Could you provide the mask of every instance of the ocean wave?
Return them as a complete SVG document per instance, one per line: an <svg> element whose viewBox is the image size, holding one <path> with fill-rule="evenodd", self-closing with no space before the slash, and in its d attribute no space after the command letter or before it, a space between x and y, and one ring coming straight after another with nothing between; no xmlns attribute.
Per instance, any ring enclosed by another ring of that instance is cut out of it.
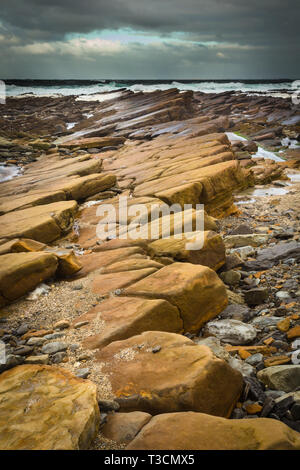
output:
<svg viewBox="0 0 300 470"><path fill-rule="evenodd" d="M212 93L223 93L229 91L251 93L258 93L268 95L274 95L287 90L292 91L292 82L283 81L281 82L264 82L230 81L187 81L149 81L128 81L122 80L118 81L110 80L98 80L91 84L81 84L75 81L71 84L62 80L60 85L59 80L52 85L48 80L44 86L41 82L37 85L32 81L27 85L10 84L6 85L6 90L7 96L18 96L32 94L35 96L49 96L90 95L115 91L120 90L120 88L124 88L133 92L151 92L159 90L167 90L171 88L176 88L182 91L190 90L195 92Z"/></svg>

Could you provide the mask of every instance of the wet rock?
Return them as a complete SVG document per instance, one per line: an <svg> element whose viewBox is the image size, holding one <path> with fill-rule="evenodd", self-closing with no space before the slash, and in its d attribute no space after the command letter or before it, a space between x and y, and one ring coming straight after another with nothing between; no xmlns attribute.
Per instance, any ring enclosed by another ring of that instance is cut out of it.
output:
<svg viewBox="0 0 300 470"><path fill-rule="evenodd" d="M62 351L55 353L51 358L52 363L57 364L62 363L60 362L65 362L66 358L67 360L67 356L66 352Z"/></svg>

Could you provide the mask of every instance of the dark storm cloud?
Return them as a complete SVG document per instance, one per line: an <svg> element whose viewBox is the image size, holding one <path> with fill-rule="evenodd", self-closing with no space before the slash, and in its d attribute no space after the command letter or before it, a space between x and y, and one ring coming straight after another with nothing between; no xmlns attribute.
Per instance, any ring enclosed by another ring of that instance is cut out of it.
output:
<svg viewBox="0 0 300 470"><path fill-rule="evenodd" d="M198 0L1 0L0 19L0 65L2 76L69 77L103 76L152 78L173 77L188 78L192 77L217 78L244 77L296 77L300 73L297 57L299 50L299 25L300 1L294 0ZM94 31L123 29L128 28L154 38L151 44L141 41L128 45L118 41L88 40L86 35ZM81 42L75 39L72 33L83 36Z"/></svg>
<svg viewBox="0 0 300 470"><path fill-rule="evenodd" d="M222 0L83 0L2 0L0 17L11 27L29 37L40 38L50 37L54 39L62 38L65 33L84 33L105 28L114 28L131 27L135 29L156 31L162 33L178 31L183 31L198 39L203 36L221 40L237 40L244 42L267 44L277 41L292 41L299 29L299 22L300 3L296 0L237 0L226 1Z"/></svg>

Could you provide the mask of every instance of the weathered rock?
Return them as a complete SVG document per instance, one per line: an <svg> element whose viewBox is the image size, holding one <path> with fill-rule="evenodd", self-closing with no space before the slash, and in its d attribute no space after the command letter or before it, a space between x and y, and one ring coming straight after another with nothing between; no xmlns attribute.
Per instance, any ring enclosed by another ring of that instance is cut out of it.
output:
<svg viewBox="0 0 300 470"><path fill-rule="evenodd" d="M101 432L106 438L120 443L127 443L131 442L142 428L149 422L152 417L150 414L138 411L128 413L119 413L111 414L107 416L107 420L104 426L102 427Z"/></svg>
<svg viewBox="0 0 300 470"><path fill-rule="evenodd" d="M44 243L52 242L68 231L71 227L73 223L75 214L77 210L77 205L76 201L63 201L50 204L36 206L6 214L1 217L0 234L0 238L13 239L22 237L32 239Z"/></svg>
<svg viewBox="0 0 300 470"><path fill-rule="evenodd" d="M163 414L153 417L147 425L142 429L134 440L127 446L127 450L233 450L295 450L300 449L300 435L279 421L264 418L235 420L230 420L200 413L186 412L184 413L173 413Z"/></svg>
<svg viewBox="0 0 300 470"><path fill-rule="evenodd" d="M0 375L0 420L2 432L0 439L0 448L4 450L66 450L87 449L97 431L99 423L99 410L96 398L96 386L90 382L81 380L76 378L66 370L57 367L33 365L24 365L13 369Z"/></svg>
<svg viewBox="0 0 300 470"><path fill-rule="evenodd" d="M0 299L3 298L3 304L16 299L22 296L37 286L41 282L53 276L57 268L57 259L54 255L41 252L26 253L14 253L3 255L0 258L1 265L0 268Z"/></svg>
<svg viewBox="0 0 300 470"><path fill-rule="evenodd" d="M114 396L119 403L122 411L140 410L153 414L165 412L188 410L203 411L216 415L229 416L241 392L242 382L241 375L229 367L227 363L215 357L209 348L196 345L186 337L172 333L154 332L147 332L123 341L114 342L100 351L97 356L103 365L102 372L106 373L111 385ZM153 349L160 345L159 350L154 354Z"/></svg>
<svg viewBox="0 0 300 470"><path fill-rule="evenodd" d="M130 296L137 296L147 298L162 298L167 300L178 308L179 312L184 324L184 330L191 332L198 331L202 325L210 319L218 315L227 306L227 298L225 286L212 269L187 263L175 263L161 269L155 273L125 289L124 294Z"/></svg>
<svg viewBox="0 0 300 470"><path fill-rule="evenodd" d="M220 317L225 319L227 318L231 318L235 320L243 321L247 321L251 318L251 314L250 310L247 306L243 305L236 304L232 304L227 306L225 310L220 314Z"/></svg>
<svg viewBox="0 0 300 470"><path fill-rule="evenodd" d="M187 248L189 245L194 243L194 237L198 234L194 231L193 234L185 234L182 239L175 238L174 236L157 240L149 244L150 254L153 257L167 256L179 261L186 261L195 264L199 264L205 266L207 266L216 271L225 263L225 247L221 236L211 231L203 231L203 247L199 249L191 249Z"/></svg>
<svg viewBox="0 0 300 470"><path fill-rule="evenodd" d="M82 317L91 320L95 318L101 319L104 323L103 327L101 332L87 338L84 342L84 346L92 349L104 347L113 341L123 340L146 331L167 331L177 333L183 332L183 323L177 308L166 300L160 299L148 299L124 297L113 297L104 301Z"/></svg>
<svg viewBox="0 0 300 470"><path fill-rule="evenodd" d="M229 343L235 345L242 344L240 345L248 344L253 341L256 337L257 331L254 327L250 325L237 320L229 319L225 319L223 320L219 320L211 321L207 323L204 330L206 335L210 335L215 336L225 343Z"/></svg>
<svg viewBox="0 0 300 470"><path fill-rule="evenodd" d="M269 367L258 372L258 378L266 385L271 389L276 390L282 390L286 392L291 392L300 386L300 365L280 365L276 366Z"/></svg>

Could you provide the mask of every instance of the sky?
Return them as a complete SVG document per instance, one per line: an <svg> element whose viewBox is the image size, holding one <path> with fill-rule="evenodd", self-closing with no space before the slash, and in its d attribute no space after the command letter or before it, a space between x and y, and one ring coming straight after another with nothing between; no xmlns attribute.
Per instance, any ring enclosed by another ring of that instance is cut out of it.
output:
<svg viewBox="0 0 300 470"><path fill-rule="evenodd" d="M300 78L300 62L299 58L300 40L300 0L101 0L0 0L0 78L66 79L241 79Z"/></svg>

